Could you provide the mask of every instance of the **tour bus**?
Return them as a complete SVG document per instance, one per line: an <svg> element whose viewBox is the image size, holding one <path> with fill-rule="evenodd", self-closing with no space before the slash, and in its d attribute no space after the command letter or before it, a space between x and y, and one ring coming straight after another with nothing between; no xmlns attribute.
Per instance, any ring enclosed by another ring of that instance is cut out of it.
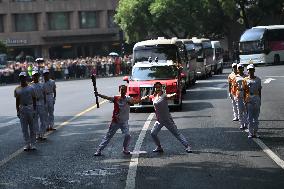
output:
<svg viewBox="0 0 284 189"><path fill-rule="evenodd" d="M257 26L247 30L241 35L239 45L239 53L240 63L247 64L251 61L255 64L279 64L284 61L284 25L271 25L269 26Z"/></svg>
<svg viewBox="0 0 284 189"><path fill-rule="evenodd" d="M213 50L211 42L209 39L192 37L192 40L194 44L195 47L194 47L197 54L197 67L196 71L199 78L204 78L211 77L212 75L214 65L213 64Z"/></svg>
<svg viewBox="0 0 284 189"><path fill-rule="evenodd" d="M177 38L167 39L163 38L165 37L158 37L158 39L142 41L135 44L133 50L133 63L135 66L135 63L140 62L148 61L149 57L151 57L153 61L153 63L156 58L159 60L166 60L164 61L170 60L179 65L182 66L182 72L185 76L183 79L183 93L186 93L186 88L189 86L190 82L190 78L188 68L188 61L184 44L179 40Z"/></svg>
<svg viewBox="0 0 284 189"><path fill-rule="evenodd" d="M221 45L220 41L211 41L212 46L213 50L213 58L214 70L214 74L221 74L223 71L223 49Z"/></svg>

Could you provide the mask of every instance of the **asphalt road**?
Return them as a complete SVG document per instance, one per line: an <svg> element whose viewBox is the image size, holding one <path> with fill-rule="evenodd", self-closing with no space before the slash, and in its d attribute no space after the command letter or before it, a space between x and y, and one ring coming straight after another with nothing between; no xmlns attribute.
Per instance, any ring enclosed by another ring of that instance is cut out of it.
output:
<svg viewBox="0 0 284 189"><path fill-rule="evenodd" d="M159 135L165 151L162 155L151 152L155 147L150 135L150 131L155 120L151 118L153 111L147 110L131 113L129 122L132 138L130 146L131 150L137 149L132 156L126 156L122 154L122 148L123 136L118 132L104 151L102 157L94 157L93 153L107 130L111 117L113 105L100 99L102 103L99 109L95 108L95 99L92 93L92 82L88 80L57 82L58 93L55 113L58 130L48 135L48 141L37 144L37 151L29 153L21 152L24 144L19 122L16 116L13 92L15 86L4 86L0 88L0 188L28 188L83 188L156 188L258 188L284 188L284 170L271 159L256 142L247 138L247 133L239 130L238 123L232 121L231 101L227 98L227 88L226 79L230 70L226 69L224 75L218 75L206 80L199 80L197 84L188 90L184 98L184 107L182 111L172 113L175 122L180 130L192 144L193 154L187 154L182 146L167 129L162 129ZM263 92L260 120L260 129L261 141L284 162L284 126L283 122L284 102L284 66L272 66L270 67L257 67L256 74L262 78ZM115 95L118 91L118 85L124 83L121 77L114 78L102 78L97 80L98 90L102 93L108 95Z"/></svg>

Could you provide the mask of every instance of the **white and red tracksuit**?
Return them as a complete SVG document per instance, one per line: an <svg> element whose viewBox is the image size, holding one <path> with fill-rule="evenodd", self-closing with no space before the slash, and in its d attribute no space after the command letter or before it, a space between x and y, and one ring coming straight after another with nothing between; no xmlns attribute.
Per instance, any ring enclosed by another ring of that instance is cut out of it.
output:
<svg viewBox="0 0 284 189"><path fill-rule="evenodd" d="M163 126L165 126L181 143L186 147L190 146L189 145L189 144L185 137L181 134L177 128L176 124L175 124L171 115L169 111L167 99L167 97L165 93L164 93L160 96L156 96L156 97L152 95L151 94L150 99L152 99L155 110L157 120L154 125L151 131L151 135L154 141L157 146L160 146L160 141L157 135Z"/></svg>
<svg viewBox="0 0 284 189"><path fill-rule="evenodd" d="M117 131L119 129L121 129L122 133L125 135L124 138L123 146L126 150L129 144L130 138L128 121L129 119L130 107L129 103L132 97L126 96L123 98L120 96L114 96L111 101L114 103L114 108L113 112L112 121L110 125L107 133L100 144L98 150L101 151L105 148L110 141L113 136Z"/></svg>

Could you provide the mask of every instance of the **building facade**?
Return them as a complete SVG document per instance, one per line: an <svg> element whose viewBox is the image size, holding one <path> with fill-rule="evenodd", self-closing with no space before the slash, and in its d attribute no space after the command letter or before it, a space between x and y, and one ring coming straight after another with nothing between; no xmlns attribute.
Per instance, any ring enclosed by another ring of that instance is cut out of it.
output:
<svg viewBox="0 0 284 189"><path fill-rule="evenodd" d="M119 0L0 0L0 40L9 47L10 54L15 57L18 56L28 55L35 58L39 57L56 59L93 56L98 55L104 55L111 51L120 51L120 34L118 26L114 22L114 14Z"/></svg>

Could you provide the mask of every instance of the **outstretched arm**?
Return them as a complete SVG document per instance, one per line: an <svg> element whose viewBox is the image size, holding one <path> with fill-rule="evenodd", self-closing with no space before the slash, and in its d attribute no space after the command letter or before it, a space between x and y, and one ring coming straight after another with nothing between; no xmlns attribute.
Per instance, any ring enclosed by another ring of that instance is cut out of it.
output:
<svg viewBox="0 0 284 189"><path fill-rule="evenodd" d="M149 95L136 99L131 98L130 103L133 104L137 104L144 100L148 99L149 97Z"/></svg>
<svg viewBox="0 0 284 189"><path fill-rule="evenodd" d="M108 100L112 100L112 98L108 96L103 95L96 92L94 92L95 94L96 95L104 99Z"/></svg>
<svg viewBox="0 0 284 189"><path fill-rule="evenodd" d="M175 93L171 93L173 94L167 94L167 99L170 99L178 94Z"/></svg>

